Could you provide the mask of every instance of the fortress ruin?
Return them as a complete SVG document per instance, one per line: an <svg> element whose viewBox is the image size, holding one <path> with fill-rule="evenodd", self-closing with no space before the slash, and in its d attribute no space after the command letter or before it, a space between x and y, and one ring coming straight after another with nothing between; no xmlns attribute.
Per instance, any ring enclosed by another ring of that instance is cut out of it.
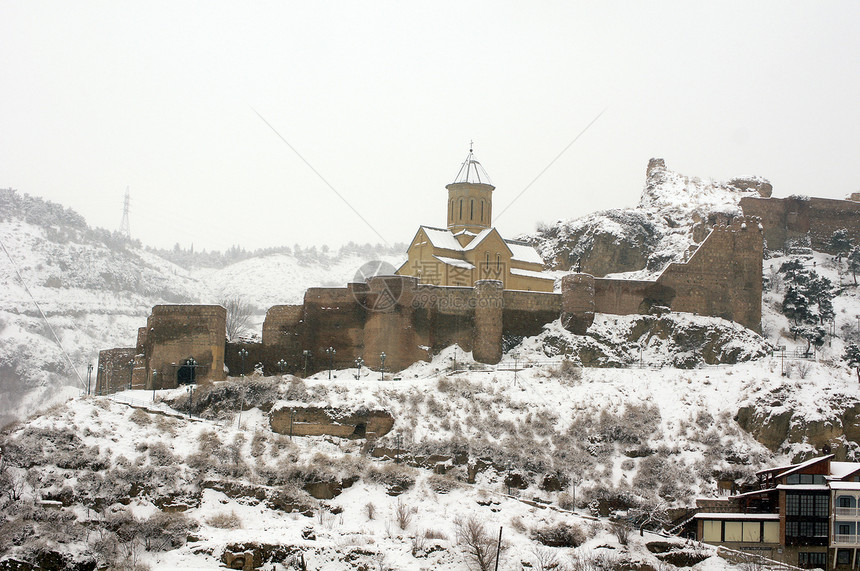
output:
<svg viewBox="0 0 860 571"><path fill-rule="evenodd" d="M470 179L469 170L477 165L471 151L455 182L448 186L448 229L421 228L410 246L409 259L394 275L379 275L339 288L308 288L301 304L272 306L266 314L260 343L225 342L226 310L218 305L161 305L154 307L145 327L139 330L136 347L104 350L100 353L96 393L112 392L130 387L151 389L172 388L185 383L217 381L262 367L264 375L282 372L312 374L327 368L353 368L360 357L364 366L396 372L455 343L479 362L491 364L501 361L504 336L534 336L556 318L571 332L584 335L597 313L628 315L667 310L726 318L758 332L761 326L762 264L765 241L774 249L806 236L814 248L826 251L833 231L847 228L850 237L860 242L860 202L800 197L770 199L769 184L760 197L742 197L740 203L744 216L721 216L686 263L670 263L655 280L599 278L581 272L562 276L560 292L546 291L547 276L534 267L529 245L503 239L491 225L492 187L484 178ZM446 270L431 277L419 271L429 260L440 259Z"/></svg>

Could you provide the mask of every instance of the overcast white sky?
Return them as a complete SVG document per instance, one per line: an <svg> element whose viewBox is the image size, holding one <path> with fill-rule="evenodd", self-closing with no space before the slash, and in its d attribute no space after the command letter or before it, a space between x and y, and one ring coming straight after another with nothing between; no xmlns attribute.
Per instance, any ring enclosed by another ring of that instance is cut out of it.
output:
<svg viewBox="0 0 860 571"><path fill-rule="evenodd" d="M637 204L649 157L664 157L669 167L685 174L720 179L756 173L773 181L775 196L802 194L841 198L860 189L860 2L432 2L115 2L1 1L0 6L0 185L72 206L96 226L118 229L125 188L131 188L131 234L149 245L215 248L381 241L253 111L257 111L391 243L410 240L418 224L445 225L445 185L454 178L473 138L476 155L495 182L495 211L500 212L602 109L607 111L495 224L508 236L533 230L536 223Z"/></svg>

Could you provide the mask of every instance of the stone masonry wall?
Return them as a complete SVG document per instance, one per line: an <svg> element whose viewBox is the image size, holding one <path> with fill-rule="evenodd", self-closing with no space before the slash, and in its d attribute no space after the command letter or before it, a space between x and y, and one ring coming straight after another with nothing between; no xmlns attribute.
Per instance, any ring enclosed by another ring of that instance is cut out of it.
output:
<svg viewBox="0 0 860 571"><path fill-rule="evenodd" d="M789 242L809 237L813 249L828 252L831 234L836 230L845 229L855 244L860 244L860 203L855 201L802 197L795 196L782 199L745 197L741 199L740 204L745 216L755 216L760 218L764 231L764 238L769 249L783 250Z"/></svg>
<svg viewBox="0 0 860 571"><path fill-rule="evenodd" d="M657 284L675 293L671 303L671 310L720 317L734 321L756 331L761 331L762 266L763 244L762 227L757 217L736 217L730 226L716 226L687 263L671 263L657 279Z"/></svg>
<svg viewBox="0 0 860 571"><path fill-rule="evenodd" d="M115 348L100 351L96 373L96 382L94 390L94 395L109 394L125 390L129 387L132 381L133 368L128 362L134 362L136 348Z"/></svg>
<svg viewBox="0 0 860 571"><path fill-rule="evenodd" d="M159 388L176 387L185 362L192 357L197 364L193 369L194 382L211 382L225 379L224 357L226 334L226 311L222 306L208 305L160 305L154 307L147 321L147 332L144 343L145 365L147 380L147 389L152 388L152 371L157 373L157 384Z"/></svg>

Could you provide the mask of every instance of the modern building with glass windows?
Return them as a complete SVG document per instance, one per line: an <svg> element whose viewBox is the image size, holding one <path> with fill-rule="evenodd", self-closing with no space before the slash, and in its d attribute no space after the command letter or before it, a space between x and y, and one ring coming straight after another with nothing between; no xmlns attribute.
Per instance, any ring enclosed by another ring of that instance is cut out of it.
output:
<svg viewBox="0 0 860 571"><path fill-rule="evenodd" d="M801 463L764 470L757 473L757 482L742 493L719 499L700 500L697 513L694 517L697 538L701 541L755 554L800 567L830 569L852 569L860 567L857 555L860 544L860 463L832 461L832 454Z"/></svg>

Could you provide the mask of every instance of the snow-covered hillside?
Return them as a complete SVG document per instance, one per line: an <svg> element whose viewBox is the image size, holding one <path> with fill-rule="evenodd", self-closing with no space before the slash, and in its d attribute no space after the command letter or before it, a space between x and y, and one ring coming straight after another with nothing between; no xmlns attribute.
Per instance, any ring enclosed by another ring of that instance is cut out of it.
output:
<svg viewBox="0 0 860 571"><path fill-rule="evenodd" d="M634 531L624 546L609 518L593 518L608 509L615 519L639 521L647 512L665 520L672 506L689 506L694 497L716 495L719 478L743 479L764 466L788 462L794 454L812 452L798 445L773 453L734 423L738 408L765 389L803 390L809 404L835 392L857 400L860 390L849 370L814 364L804 379L781 376L778 356L753 363L688 370L650 368L580 369L559 356L547 358L545 350L520 346L497 368L477 367L464 352L451 348L429 363L418 363L394 379L380 380L374 371L345 370L301 380L292 377L233 379L244 391L213 409L193 407L203 418L187 418L188 396L184 389L158 393L161 403L151 404L153 394L141 391L106 397L77 398L12 430L3 442L7 476L20 483L18 503L1 529L8 555L31 560L41 552L68 553L77 560L110 564L129 559L154 569L194 568L215 569L234 553L258 552L273 569L296 568L299 553L311 569L477 569L462 534L469 521L480 526L490 547L502 527L504 547L499 569L537 568L597 569L601 560L670 569L644 543L665 540L648 532L640 539ZM395 419L394 431L374 442L323 437L289 437L271 432L266 409L323 405L346 411L386 409ZM696 569L734 569L711 549L679 542L671 551L703 561ZM31 526L39 542L17 531Z"/></svg>
<svg viewBox="0 0 860 571"><path fill-rule="evenodd" d="M105 231L91 229L73 210L5 189L0 192L0 240L5 248L0 257L0 426L20 415L27 415L36 403L52 402L52 395L62 395L61 386L84 386L88 364L96 364L99 349L135 345L137 328L144 325L153 305L168 303L218 303L229 297L242 297L256 312L251 324L258 332L268 306L285 303L301 303L306 287L347 284L364 263L377 258L370 247L365 253L350 251L348 255L320 254L316 259L286 254L252 257L220 269L181 267L152 252ZM398 258L389 254L380 259L397 264Z"/></svg>

